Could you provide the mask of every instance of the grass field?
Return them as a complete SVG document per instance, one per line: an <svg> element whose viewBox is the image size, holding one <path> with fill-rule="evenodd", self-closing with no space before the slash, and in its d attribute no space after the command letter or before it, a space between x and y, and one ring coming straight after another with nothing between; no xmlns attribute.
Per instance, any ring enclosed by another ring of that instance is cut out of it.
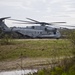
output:
<svg viewBox="0 0 75 75"><path fill-rule="evenodd" d="M65 39L58 39L60 40L52 39L30 39L26 40L28 39L23 40L25 39L21 39L19 40L13 40L13 44L9 45L0 45L0 61L5 60L10 60L8 59L12 60L20 58L22 56L24 58L37 58L37 57L41 58L39 57L43 58L46 57L44 58L48 57L47 58L53 57L68 56L72 55L72 48L70 43L71 42Z"/></svg>

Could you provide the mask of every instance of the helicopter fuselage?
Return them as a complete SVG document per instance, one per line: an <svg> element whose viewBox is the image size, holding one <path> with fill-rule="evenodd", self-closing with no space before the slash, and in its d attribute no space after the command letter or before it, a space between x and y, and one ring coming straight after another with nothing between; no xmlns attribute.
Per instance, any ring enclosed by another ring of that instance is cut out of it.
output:
<svg viewBox="0 0 75 75"><path fill-rule="evenodd" d="M26 27L14 27L13 26L12 31L14 31L21 34L25 37L36 38L60 38L61 34L60 33L57 29L47 26L28 26Z"/></svg>

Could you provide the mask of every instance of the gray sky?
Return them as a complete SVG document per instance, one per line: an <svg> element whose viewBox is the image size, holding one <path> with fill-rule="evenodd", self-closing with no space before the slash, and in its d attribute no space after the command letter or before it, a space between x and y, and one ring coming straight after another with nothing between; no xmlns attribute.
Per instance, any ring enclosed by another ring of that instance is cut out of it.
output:
<svg viewBox="0 0 75 75"><path fill-rule="evenodd" d="M69 24L75 24L75 0L0 0L0 18L2 17L11 16L11 18L18 19L26 20L26 16L27 17L40 21L44 21L48 22L55 21L65 21ZM14 26L17 24L12 24L11 21L7 21L5 22L9 25L7 26ZM19 26L21 25L16 25Z"/></svg>

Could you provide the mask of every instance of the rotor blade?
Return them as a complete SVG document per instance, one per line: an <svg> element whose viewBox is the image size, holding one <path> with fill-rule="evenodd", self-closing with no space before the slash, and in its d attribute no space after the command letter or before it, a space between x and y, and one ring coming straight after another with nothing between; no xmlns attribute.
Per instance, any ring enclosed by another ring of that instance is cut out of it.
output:
<svg viewBox="0 0 75 75"><path fill-rule="evenodd" d="M67 23L65 22L51 22L54 23Z"/></svg>
<svg viewBox="0 0 75 75"><path fill-rule="evenodd" d="M32 21L40 23L39 22L39 21L34 20L30 18L25 18Z"/></svg>
<svg viewBox="0 0 75 75"><path fill-rule="evenodd" d="M29 21L20 20L12 19L7 19L9 20L18 21L23 22L27 22L32 23Z"/></svg>
<svg viewBox="0 0 75 75"><path fill-rule="evenodd" d="M64 25L60 25L60 26L71 27L75 27L75 26Z"/></svg>
<svg viewBox="0 0 75 75"><path fill-rule="evenodd" d="M52 23L41 22L34 20L30 18L25 18L31 20L40 24L40 23L49 24L47 25L54 23L67 23L65 22L50 22Z"/></svg>
<svg viewBox="0 0 75 75"><path fill-rule="evenodd" d="M36 24L34 23L30 23L32 22L28 23L20 23L14 22L12 23L19 24Z"/></svg>
<svg viewBox="0 0 75 75"><path fill-rule="evenodd" d="M53 25L48 23L42 22L38 23L37 21L37 23L33 22L29 22L27 23L18 23L21 24L36 24L47 25Z"/></svg>
<svg viewBox="0 0 75 75"><path fill-rule="evenodd" d="M52 26L64 27L75 27L75 26L67 25L55 25L55 24Z"/></svg>
<svg viewBox="0 0 75 75"><path fill-rule="evenodd" d="M33 21L37 24L49 25L52 25L52 23L41 22L34 20L30 18L25 18L32 21Z"/></svg>
<svg viewBox="0 0 75 75"><path fill-rule="evenodd" d="M2 20L7 19L12 17L2 17L4 18L0 18L0 20Z"/></svg>

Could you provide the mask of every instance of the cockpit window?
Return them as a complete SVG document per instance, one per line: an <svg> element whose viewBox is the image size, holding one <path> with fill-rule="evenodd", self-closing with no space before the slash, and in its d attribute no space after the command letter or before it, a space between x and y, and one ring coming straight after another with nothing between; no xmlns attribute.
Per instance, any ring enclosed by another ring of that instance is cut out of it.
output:
<svg viewBox="0 0 75 75"><path fill-rule="evenodd" d="M45 28L45 31L47 31L47 28Z"/></svg>
<svg viewBox="0 0 75 75"><path fill-rule="evenodd" d="M32 30L33 29L36 27L32 26Z"/></svg>

